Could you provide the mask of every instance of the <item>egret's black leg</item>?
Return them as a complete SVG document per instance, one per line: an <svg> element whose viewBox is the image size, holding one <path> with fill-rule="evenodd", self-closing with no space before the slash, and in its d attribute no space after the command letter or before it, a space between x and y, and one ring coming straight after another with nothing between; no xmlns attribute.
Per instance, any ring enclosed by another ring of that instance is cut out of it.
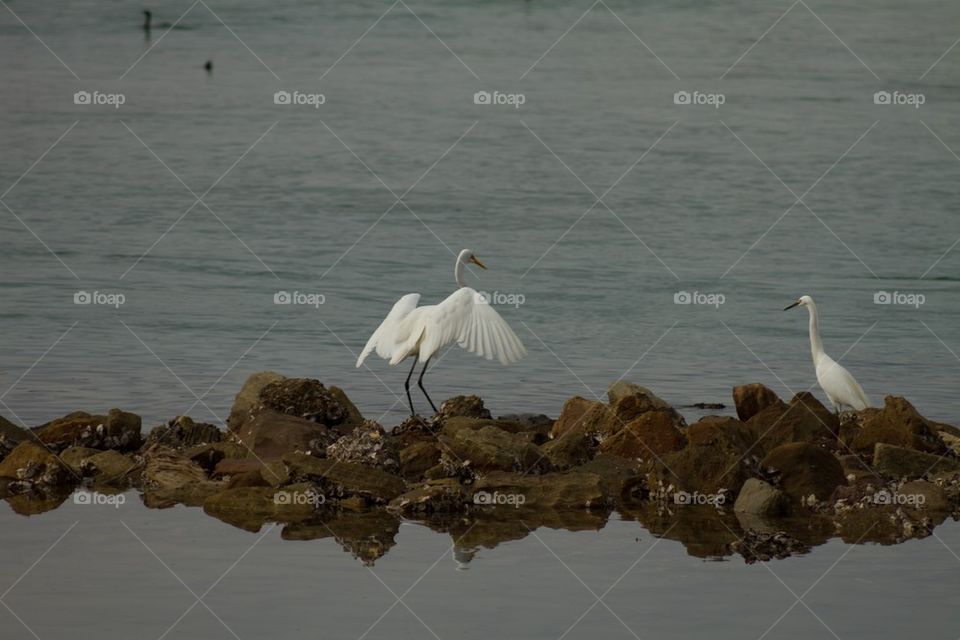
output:
<svg viewBox="0 0 960 640"><path fill-rule="evenodd" d="M416 415L413 407L412 400L409 387L410 380L414 371L418 360L416 355L413 360L413 364L409 372L405 382L405 388L411 413L411 417Z"/></svg>
<svg viewBox="0 0 960 640"><path fill-rule="evenodd" d="M422 382L425 373L430 361L431 358L428 358L424 365L418 378L418 385L421 390L428 401L433 410L435 414L438 413L438 410L430 398Z"/></svg>

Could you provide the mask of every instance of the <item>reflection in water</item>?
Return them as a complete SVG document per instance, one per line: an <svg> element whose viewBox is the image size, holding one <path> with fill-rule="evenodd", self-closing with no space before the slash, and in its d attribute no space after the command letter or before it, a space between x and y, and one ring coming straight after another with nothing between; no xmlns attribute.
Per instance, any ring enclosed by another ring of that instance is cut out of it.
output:
<svg viewBox="0 0 960 640"><path fill-rule="evenodd" d="M599 532L613 518L636 522L653 536L680 542L690 556L717 561L740 555L747 563L805 554L836 537L849 544L874 544L890 545L930 535L933 527L960 516L957 512L918 511L892 506L850 510L836 516L813 513L800 517L769 519L710 506L665 505L652 502L638 502L634 504L622 504L615 510L529 510L506 507L487 508L460 515L435 514L420 518L401 518L385 511L373 509L356 511L336 509L322 510L301 521L282 523L281 536L283 540L300 541L332 539L365 565L371 566L393 548L402 522L415 523L451 537L451 559L459 570L467 570L480 549L494 549L500 544L524 539L540 528L582 532ZM58 507L69 495L21 494L5 498L13 510L24 515L34 515ZM254 533L275 522L270 516L218 512L211 515L232 526ZM166 508L167 504L153 504L145 498L144 505L151 508Z"/></svg>

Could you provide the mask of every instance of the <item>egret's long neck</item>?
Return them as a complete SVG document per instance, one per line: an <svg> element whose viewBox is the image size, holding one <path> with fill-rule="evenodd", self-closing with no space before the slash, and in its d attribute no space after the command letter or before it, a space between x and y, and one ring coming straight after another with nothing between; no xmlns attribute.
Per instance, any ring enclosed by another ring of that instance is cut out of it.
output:
<svg viewBox="0 0 960 640"><path fill-rule="evenodd" d="M463 279L464 261L458 257L455 268L455 278L458 288L461 288L465 286L465 283Z"/></svg>
<svg viewBox="0 0 960 640"><path fill-rule="evenodd" d="M817 308L813 303L808 303L809 317L809 330L812 356L815 364L817 361L818 357L824 353L823 347L820 335L819 320L819 316Z"/></svg>

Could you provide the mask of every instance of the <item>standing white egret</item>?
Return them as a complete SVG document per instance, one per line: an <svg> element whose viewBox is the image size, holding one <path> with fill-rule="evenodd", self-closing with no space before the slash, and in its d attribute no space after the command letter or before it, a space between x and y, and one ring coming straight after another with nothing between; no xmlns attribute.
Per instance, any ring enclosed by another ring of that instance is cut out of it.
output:
<svg viewBox="0 0 960 640"><path fill-rule="evenodd" d="M470 250L464 249L457 257L454 276L458 289L439 304L417 307L421 294L411 293L400 298L367 342L357 361L358 369L373 349L392 366L412 356L413 364L405 382L405 388L412 415L415 415L409 388L410 380L419 359L425 362L417 382L434 411L437 411L422 382L431 358L441 350L455 343L462 348L490 360L495 357L504 365L515 362L527 354L524 346L502 317L490 305L487 298L463 283L463 270L469 262L486 269Z"/></svg>
<svg viewBox="0 0 960 640"><path fill-rule="evenodd" d="M823 348L819 328L819 313L816 305L810 296L804 295L783 310L785 311L798 306L807 306L809 313L809 330L812 355L818 383L826 394L835 411L839 414L841 406L848 406L855 410L860 410L869 407L869 401L860 385L849 372L826 354Z"/></svg>

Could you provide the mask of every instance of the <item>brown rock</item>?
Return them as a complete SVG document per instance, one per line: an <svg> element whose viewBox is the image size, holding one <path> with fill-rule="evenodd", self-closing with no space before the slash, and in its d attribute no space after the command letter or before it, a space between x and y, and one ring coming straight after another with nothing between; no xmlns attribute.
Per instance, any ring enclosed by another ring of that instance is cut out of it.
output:
<svg viewBox="0 0 960 640"><path fill-rule="evenodd" d="M932 423L921 416L911 404L902 397L885 396L883 409L869 408L859 412L861 427L858 433L853 437L852 447L855 451L868 455L873 454L876 444L883 443L933 454L946 454L947 449Z"/></svg>
<svg viewBox="0 0 960 640"><path fill-rule="evenodd" d="M404 448L400 452L400 475L408 480L419 480L425 472L439 462L441 455L440 449L434 444L430 442L418 442Z"/></svg>
<svg viewBox="0 0 960 640"><path fill-rule="evenodd" d="M92 475L97 483L112 484L119 483L123 485L128 484L130 478L137 474L141 468L140 463L131 456L122 454L114 450L100 451L84 460L83 467L88 471L87 475Z"/></svg>
<svg viewBox="0 0 960 640"><path fill-rule="evenodd" d="M789 509L789 499L784 492L757 478L750 478L744 483L734 505L734 511L755 515L772 517L786 515Z"/></svg>
<svg viewBox="0 0 960 640"><path fill-rule="evenodd" d="M102 449L116 449L122 451L134 451L142 445L141 431L141 420L138 415L111 408L107 416L88 414L84 412L75 412L36 428L34 433L42 442L54 450L59 451L71 446L81 446Z"/></svg>
<svg viewBox="0 0 960 640"><path fill-rule="evenodd" d="M606 410L602 402L588 400L579 396L574 396L565 402L561 411L560 415L553 425L551 432L551 436L555 439L570 430L574 428L580 427L586 414L592 410L602 411Z"/></svg>
<svg viewBox="0 0 960 640"><path fill-rule="evenodd" d="M741 421L745 422L768 407L775 406L785 410L785 405L774 391L762 384L754 383L734 387L732 394L738 417Z"/></svg>
<svg viewBox="0 0 960 640"><path fill-rule="evenodd" d="M744 482L753 472L747 460L754 442L753 433L745 424L732 417L707 416L684 430L689 444L682 450L663 456L662 461L657 463L649 482L656 483L663 481L664 486L674 485L678 490L708 494L718 494L722 488L733 494L738 493Z"/></svg>
<svg viewBox="0 0 960 640"><path fill-rule="evenodd" d="M328 389L319 380L304 378L290 378L269 383L261 388L259 396L260 406L253 414L258 414L265 409L314 422L346 434L362 424L362 417L343 392L335 388Z"/></svg>
<svg viewBox="0 0 960 640"><path fill-rule="evenodd" d="M801 442L795 442L782 445L772 450L762 461L762 466L767 470L774 469L779 475L780 485L783 491L794 501L799 501L813 494L818 500L827 500L837 487L847 483L839 460L831 453L821 447Z"/></svg>
<svg viewBox="0 0 960 640"><path fill-rule="evenodd" d="M466 396L460 395L448 399L442 402L439 413L440 419L445 419L453 417L463 417L470 418L491 419L491 414L484 406L482 399L475 395Z"/></svg>
<svg viewBox="0 0 960 640"><path fill-rule="evenodd" d="M376 466L393 473L398 472L400 465L399 450L396 438L388 436L382 427L376 421L365 421L362 425L354 429L350 434L342 436L335 442L327 447L326 456L330 459Z"/></svg>
<svg viewBox="0 0 960 640"><path fill-rule="evenodd" d="M150 508L168 508L180 502L189 506L201 506L207 497L222 490L225 485L208 479L204 470L200 465L179 455L172 449L157 446L145 453L145 466L142 476L144 505Z"/></svg>
<svg viewBox="0 0 960 640"><path fill-rule="evenodd" d="M176 448L187 448L210 443L221 442L223 434L217 426L209 423L196 423L187 416L179 416L169 421L166 425L161 425L152 429L145 439L145 447L160 444Z"/></svg>
<svg viewBox="0 0 960 640"><path fill-rule="evenodd" d="M262 460L271 460L299 451L317 451L323 454L327 446L335 441L340 434L319 423L272 410L261 410L251 418L245 421L237 432L238 439Z"/></svg>
<svg viewBox="0 0 960 640"><path fill-rule="evenodd" d="M594 435L577 428L567 430L561 435L547 442L540 447L541 451L547 458L552 466L557 469L565 469L584 464L594 457L598 444L598 438Z"/></svg>
<svg viewBox="0 0 960 640"><path fill-rule="evenodd" d="M783 444L798 442L829 446L836 446L839 422L836 416L825 407L809 392L801 392L794 397L787 406L781 403L768 406L751 417L747 423L758 441L758 453L766 453Z"/></svg>
<svg viewBox="0 0 960 640"><path fill-rule="evenodd" d="M602 442L599 451L630 459L647 459L660 457L668 453L681 450L686 444L686 438L678 427L676 419L670 413L659 411L649 411L631 421L622 429Z"/></svg>
<svg viewBox="0 0 960 640"><path fill-rule="evenodd" d="M57 485L74 483L78 478L62 465L53 453L31 440L24 440L13 449L0 463L0 477L38 482L48 485Z"/></svg>

